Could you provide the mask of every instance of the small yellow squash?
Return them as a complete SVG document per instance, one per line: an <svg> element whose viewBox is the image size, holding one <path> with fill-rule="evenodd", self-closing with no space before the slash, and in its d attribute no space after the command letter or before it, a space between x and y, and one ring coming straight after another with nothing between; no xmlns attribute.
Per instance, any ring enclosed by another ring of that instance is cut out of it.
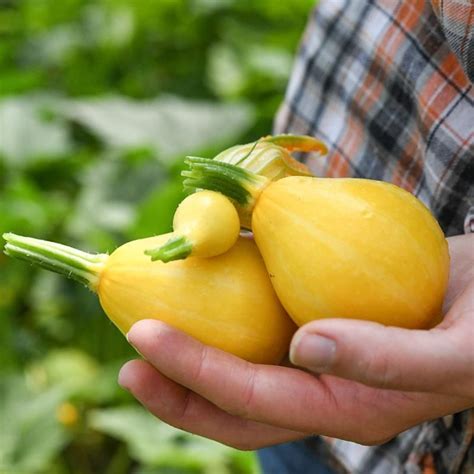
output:
<svg viewBox="0 0 474 474"><path fill-rule="evenodd" d="M240 221L236 209L230 200L221 193L206 190L187 196L179 205L174 215L173 222L174 231L169 239L160 247L146 250L145 254L151 257L152 261L160 260L166 262L185 258L191 256L207 258L216 256L226 252L234 245L240 235Z"/></svg>

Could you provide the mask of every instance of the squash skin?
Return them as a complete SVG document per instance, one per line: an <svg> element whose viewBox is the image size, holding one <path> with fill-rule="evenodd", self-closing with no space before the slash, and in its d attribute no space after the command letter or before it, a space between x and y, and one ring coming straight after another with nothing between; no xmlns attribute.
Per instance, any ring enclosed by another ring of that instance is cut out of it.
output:
<svg viewBox="0 0 474 474"><path fill-rule="evenodd" d="M170 234L133 241L122 246L109 256L101 273L97 291L102 306L107 315L122 332L126 333L137 320L148 318L161 320L187 333L204 343L231 353L253 363L278 364L287 352L291 338L296 328L280 304L267 275L263 261L253 240L241 237L227 253L211 258L192 257L167 263L153 262L143 253L146 249L162 245L169 239Z"/></svg>
<svg viewBox="0 0 474 474"><path fill-rule="evenodd" d="M392 184L366 179L340 178L289 177L270 184L260 195L254 209L252 223L255 240L264 260L279 299L294 321L300 326L312 320L332 317L362 319L405 328L428 328L439 322L449 274L449 256L447 242L439 225L426 207L410 193Z"/></svg>
<svg viewBox="0 0 474 474"><path fill-rule="evenodd" d="M183 235L189 239L193 245L191 256L210 257L219 255L227 251L235 244L240 232L240 221L237 211L229 199L220 193L204 190L186 197L180 204L175 213L173 223L174 230L177 235Z"/></svg>

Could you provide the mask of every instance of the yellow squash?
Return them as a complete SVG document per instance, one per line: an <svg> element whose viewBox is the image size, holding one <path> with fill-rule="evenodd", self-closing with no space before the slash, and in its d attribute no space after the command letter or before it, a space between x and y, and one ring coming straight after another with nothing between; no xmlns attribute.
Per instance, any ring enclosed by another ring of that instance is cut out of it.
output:
<svg viewBox="0 0 474 474"><path fill-rule="evenodd" d="M449 259L447 243L437 222L426 207L410 193L392 184L366 179L337 179L295 176L273 182L242 169L199 158L189 158L188 163L192 169L186 173L188 187L205 188L209 176L221 178L220 192L233 194L240 215L251 216L251 228L279 299L295 322L300 325L315 319L334 317L365 319L407 328L426 328L435 325L439 320L448 279Z"/></svg>
<svg viewBox="0 0 474 474"><path fill-rule="evenodd" d="M240 221L236 209L226 196L216 192L206 190L189 195L180 203L174 215L173 224L174 231L169 239L159 247L145 251L146 255L150 256L153 261L159 260L167 262L193 256L207 258L216 256L226 252L235 244L240 232Z"/></svg>
<svg viewBox="0 0 474 474"><path fill-rule="evenodd" d="M58 244L5 233L5 250L8 255L26 260L47 269L60 273L84 283L98 294L102 307L108 316L123 333L127 333L131 326L140 319L151 318L158 319L186 332L206 344L211 345L255 363L278 363L288 350L288 345L295 328L277 299L256 246L252 240L240 237L237 242L228 252L217 257L207 259L195 257L168 263L153 262L144 253L146 249L160 246L170 238L169 234L130 242L120 247L109 256L105 254L93 255Z"/></svg>

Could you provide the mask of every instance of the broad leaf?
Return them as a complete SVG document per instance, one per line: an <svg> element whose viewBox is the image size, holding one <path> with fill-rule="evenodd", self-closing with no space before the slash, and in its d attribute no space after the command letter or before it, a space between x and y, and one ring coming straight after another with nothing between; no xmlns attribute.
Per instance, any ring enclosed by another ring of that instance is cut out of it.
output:
<svg viewBox="0 0 474 474"><path fill-rule="evenodd" d="M72 145L69 138L67 129L64 124L48 119L43 108L57 100L51 97L33 95L7 99L0 101L0 153L6 157L8 162L19 165L38 157L59 157L72 150Z"/></svg>
<svg viewBox="0 0 474 474"><path fill-rule="evenodd" d="M110 96L97 99L65 101L58 110L68 118L77 122L88 129L109 147L128 150L135 147L149 146L165 161L220 144L227 144L240 135L250 126L253 120L253 110L248 104L220 104L202 101L193 101L171 96L165 96L144 101L138 101L118 96Z"/></svg>
<svg viewBox="0 0 474 474"><path fill-rule="evenodd" d="M68 441L69 436L60 424L56 416L57 410L66 397L64 391L58 387L38 392L27 385L24 378L20 376L3 376L0 382L0 422L2 438L0 445L0 472L45 472L52 461Z"/></svg>
<svg viewBox="0 0 474 474"><path fill-rule="evenodd" d="M165 466L180 467L184 469L197 469L201 472L208 474L223 474L232 472L228 469L229 463L229 457L236 451L219 443L189 434L169 426L157 419L140 407L130 406L118 408L95 410L90 414L89 423L92 428L122 440L127 443L131 456L148 466Z"/></svg>

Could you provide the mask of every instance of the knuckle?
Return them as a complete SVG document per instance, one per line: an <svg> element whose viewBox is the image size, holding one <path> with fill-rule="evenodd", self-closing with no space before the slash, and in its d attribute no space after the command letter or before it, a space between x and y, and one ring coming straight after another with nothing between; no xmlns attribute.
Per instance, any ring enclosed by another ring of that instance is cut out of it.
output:
<svg viewBox="0 0 474 474"><path fill-rule="evenodd" d="M256 374L256 370L248 370L248 376L246 382L244 386L242 398L242 416L247 417L250 412L253 405L254 405L255 387Z"/></svg>
<svg viewBox="0 0 474 474"><path fill-rule="evenodd" d="M397 364L393 363L382 348L376 351L373 355L368 357L365 366L365 370L363 376L366 382L372 385L375 385L383 389L389 389L399 384L401 380L401 373Z"/></svg>
<svg viewBox="0 0 474 474"><path fill-rule="evenodd" d="M202 380L205 369L206 363L207 365L208 353L207 346L202 345L200 349L196 364L192 371L191 378L192 383L198 383Z"/></svg>
<svg viewBox="0 0 474 474"><path fill-rule="evenodd" d="M241 391L238 397L232 397L233 400L230 406L224 408L227 412L235 416L246 419L249 418L253 410L255 394L256 369L249 364L247 369L245 372L245 381L242 385Z"/></svg>

